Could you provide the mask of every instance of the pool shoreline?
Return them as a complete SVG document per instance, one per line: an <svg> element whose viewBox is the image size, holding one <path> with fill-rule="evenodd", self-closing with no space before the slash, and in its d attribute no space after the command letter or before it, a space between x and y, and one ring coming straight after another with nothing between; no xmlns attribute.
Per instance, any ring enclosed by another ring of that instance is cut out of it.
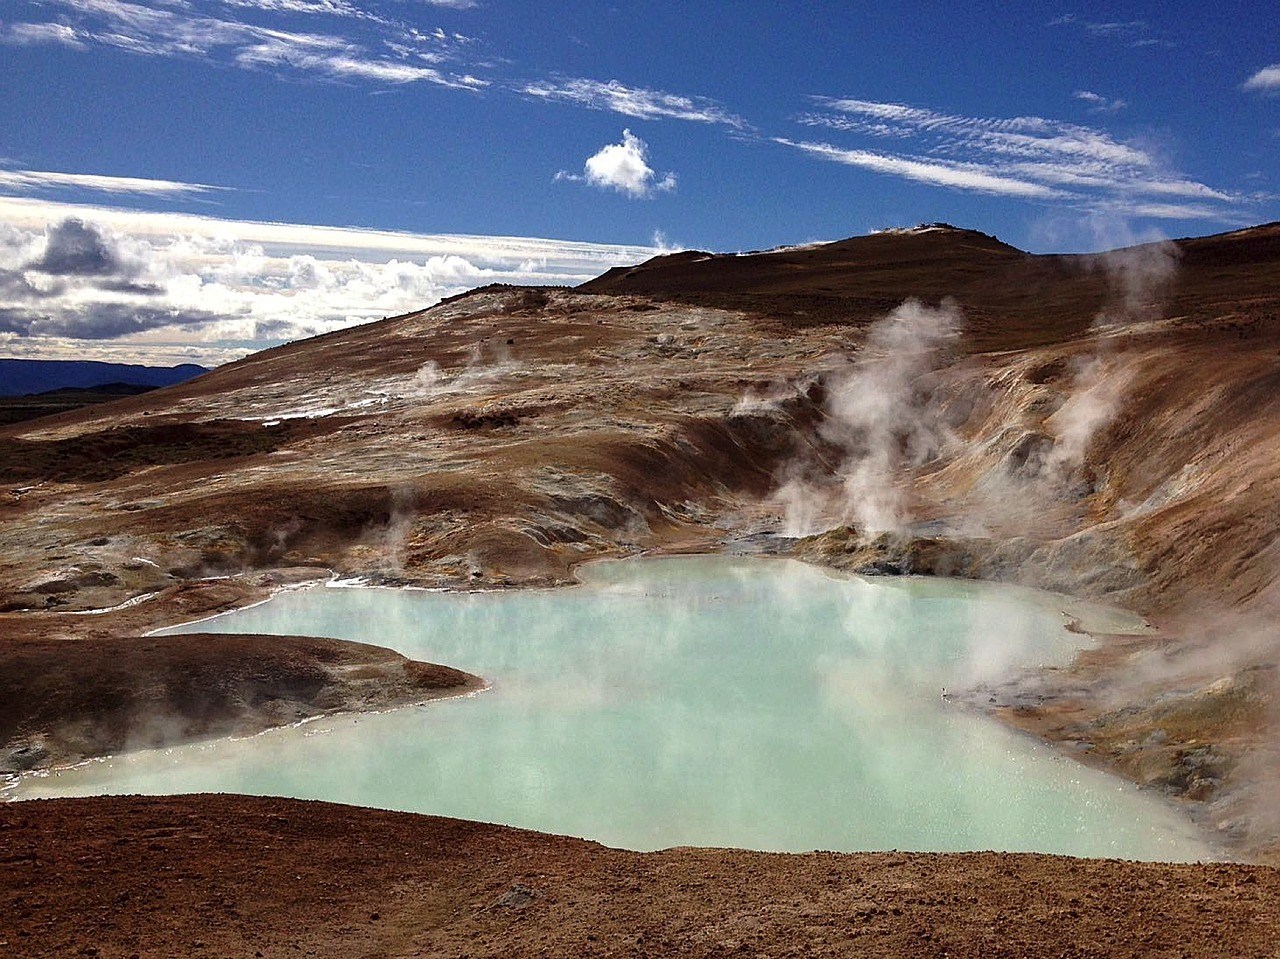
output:
<svg viewBox="0 0 1280 959"><path fill-rule="evenodd" d="M1096 762L1098 757L1065 747L1063 741L1048 735L1039 735L1010 720L1000 708L982 704L963 691L956 691L957 704L987 720L996 719L1002 726L1027 737L1032 741L1050 747L1056 756L1115 777L1119 781L1133 783L1128 778L1119 775L1104 762ZM638 557L600 557L578 564L573 570L574 582L562 585L473 589L446 586L436 591L454 594L487 593L503 594L531 589L552 592L562 591L567 586L591 585L593 579L590 572L591 567L629 560L658 560L681 557L704 556L724 558L726 554L701 550L696 553L688 552L653 551ZM167 626L154 626L153 630L189 629L231 612L238 612L266 602L282 593L322 586L373 589L404 590L403 586L390 586L376 583L362 584L340 581L337 574L330 571L328 576L275 584L266 596L246 597L247 602L192 620L183 620ZM1220 838L1194 817L1186 804L1156 791L1142 790L1149 795L1159 798L1162 804L1192 824L1205 843L1215 854L1224 853L1229 856L1230 852L1224 849ZM840 579L849 578L863 580L867 578L806 561L805 565ZM388 711L356 709L342 711L315 718L337 719L368 713ZM1095 607L1104 605L1068 597L1057 597L1051 607L1059 600ZM252 737L274 729L296 725L287 723L268 726L246 735ZM781 559L796 562L796 558L784 556L762 556L751 559ZM57 772L84 764L83 760L75 763L58 765ZM941 581L943 577L922 576L910 579ZM485 688L501 677L485 676ZM388 708L394 710L419 703L406 703ZM480 690L464 690L458 695L473 695ZM1084 630L1075 630L1091 637L1096 643L1096 635ZM973 584L972 580L958 578L957 584ZM1142 617L1122 611L1136 621L1142 622ZM198 737L193 742L226 737ZM1067 610L1058 610L1065 616L1071 617ZM983 584L1000 586L1005 584Z"/></svg>

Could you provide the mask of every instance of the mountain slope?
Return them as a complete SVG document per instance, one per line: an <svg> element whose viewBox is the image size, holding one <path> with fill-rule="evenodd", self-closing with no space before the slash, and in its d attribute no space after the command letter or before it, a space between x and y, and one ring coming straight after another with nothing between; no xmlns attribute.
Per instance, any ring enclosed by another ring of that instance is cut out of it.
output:
<svg viewBox="0 0 1280 959"><path fill-rule="evenodd" d="M567 582L575 565L592 557L761 542L849 570L979 576L1111 600L1136 608L1166 628L1157 636L1109 640L1069 670L1020 679L1013 689L982 691L979 702L1048 737L1081 743L1084 757L1188 800L1238 848L1259 852L1278 842L1280 824L1268 818L1276 676L1280 508L1280 225L1135 248L1098 256L1030 256L975 232L940 228L746 256L679 254L605 276L577 290L487 288L430 309L266 351L161 392L0 430L0 477L11 491L0 507L7 534L0 563L0 624L14 636L116 635L185 617L175 603L212 574L245 599L259 595L263 570L330 569L383 581L461 586ZM73 615L139 597L150 597L115 614Z"/></svg>

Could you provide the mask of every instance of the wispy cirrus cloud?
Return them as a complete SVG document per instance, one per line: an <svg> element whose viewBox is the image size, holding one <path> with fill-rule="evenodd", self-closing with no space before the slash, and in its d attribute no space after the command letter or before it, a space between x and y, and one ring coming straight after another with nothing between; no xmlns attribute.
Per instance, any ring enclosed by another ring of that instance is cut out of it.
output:
<svg viewBox="0 0 1280 959"><path fill-rule="evenodd" d="M59 11L56 21L0 23L0 42L16 45L56 45L83 50L105 47L145 56L187 59L285 75L397 85L419 82L468 91L491 87L501 92L610 112L638 119L676 119L745 129L748 123L710 98L587 78L516 79L496 75L493 56L476 51L477 39L438 27L428 28L375 12L351 0L210 0L203 9L171 0L45 0L44 8ZM477 6L472 0L413 0L422 6L460 10ZM305 17L304 29L295 29L299 17Z"/></svg>
<svg viewBox="0 0 1280 959"><path fill-rule="evenodd" d="M1068 27L1077 29L1092 37L1123 42L1132 48L1154 47L1175 48L1178 44L1160 35L1148 21L1140 19L1126 20L1092 20L1072 14L1064 14L1049 21L1047 25L1053 27Z"/></svg>
<svg viewBox="0 0 1280 959"><path fill-rule="evenodd" d="M1246 80L1242 86L1244 90L1248 91L1274 93L1280 91L1280 62L1260 69Z"/></svg>
<svg viewBox="0 0 1280 959"><path fill-rule="evenodd" d="M354 5L346 0L217 0L227 7L258 10L264 12L321 15L375 20L384 23L383 19Z"/></svg>
<svg viewBox="0 0 1280 959"><path fill-rule="evenodd" d="M205 184L157 179L48 171L0 169L0 191L25 194L36 191L64 189L79 189L105 193L174 197L197 195L224 190L228 188Z"/></svg>
<svg viewBox="0 0 1280 959"><path fill-rule="evenodd" d="M1150 28L1145 20L1111 21L1092 21L1081 18L1074 14L1064 14L1049 21L1048 26L1070 26L1077 27L1095 36L1114 37L1129 37L1145 32Z"/></svg>
<svg viewBox="0 0 1280 959"><path fill-rule="evenodd" d="M705 97L687 96L626 85L615 80L603 81L582 78L531 81L516 87L520 92L538 99L568 102L599 110L604 110L639 119L676 119L741 128L747 127L746 121L727 111L716 102Z"/></svg>
<svg viewBox="0 0 1280 959"><path fill-rule="evenodd" d="M1047 198L1064 195L1061 191L1045 185L992 173L975 164L928 160L865 150L843 149L826 143L795 141L784 138L774 138L774 142L832 161L934 185L974 192L1014 196Z"/></svg>
<svg viewBox="0 0 1280 959"><path fill-rule="evenodd" d="M55 45L83 49L87 47L87 35L64 23L55 22L45 23L35 23L21 22L9 24L0 25L0 42L21 46L36 45Z"/></svg>
<svg viewBox="0 0 1280 959"><path fill-rule="evenodd" d="M441 31L425 32L378 16L345 0L220 0L223 8L277 14L303 14L365 21L373 34L358 39L348 34L282 29L204 13L194 13L188 5L155 5L127 0L49 0L50 5L64 11L57 22L5 24L0 39L15 45L52 44L78 48L107 47L147 56L195 59L244 68L283 70L335 80L362 79L394 84L421 82L462 89L481 87L485 82L452 65L460 56L458 38Z"/></svg>
<svg viewBox="0 0 1280 959"><path fill-rule="evenodd" d="M824 110L797 116L799 124L862 137L876 143L893 142L895 150L840 146L778 138L777 142L826 159L952 189L1089 205L1105 198L1110 203L1130 199L1138 215L1174 217L1179 209L1185 218L1212 218L1212 210L1221 216L1227 211L1213 204L1232 205L1242 202L1240 197L1172 171L1144 146L1119 141L1099 128L1034 116L1000 118L954 115L912 105L847 98L813 97ZM1165 197L1160 203L1139 200L1144 197ZM1180 206L1167 198L1194 201ZM914 148L910 153L897 145L910 143Z"/></svg>
<svg viewBox="0 0 1280 959"><path fill-rule="evenodd" d="M1180 219L1230 222L1243 226L1253 222L1251 219L1238 216L1220 207L1194 203L1173 203L1150 201L1109 202L1104 200L1090 205L1091 209L1112 214L1118 217L1139 217L1176 220Z"/></svg>

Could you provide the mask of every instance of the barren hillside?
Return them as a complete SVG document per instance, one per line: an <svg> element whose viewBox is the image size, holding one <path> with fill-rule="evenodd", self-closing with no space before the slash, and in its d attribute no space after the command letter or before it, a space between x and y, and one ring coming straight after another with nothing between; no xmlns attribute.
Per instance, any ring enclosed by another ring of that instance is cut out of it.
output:
<svg viewBox="0 0 1280 959"><path fill-rule="evenodd" d="M0 871L0 955L20 957L113 956L410 957L760 956L975 957L1274 957L1280 874L1275 868L1234 864L1176 865L990 853L958 855L884 853L783 855L731 850L676 849L647 854L616 850L585 841L469 822L312 802L227 796L40 801L0 806L5 868Z"/></svg>
<svg viewBox="0 0 1280 959"><path fill-rule="evenodd" d="M1071 668L972 695L1021 727L1080 745L1084 757L1186 799L1246 855L1275 849L1280 824L1274 805L1275 608L1280 549L1280 225L1092 256L1030 256L982 234L941 226L753 255L676 254L605 275L577 290L484 288L431 309L277 348L160 392L0 429L5 537L0 559L0 620L9 642L123 635L256 597L275 580L336 571L373 580L458 585L564 583L581 560L651 550L766 548L865 572L949 574L1015 581L1114 601L1141 611L1164 629L1156 637L1107 641Z"/></svg>

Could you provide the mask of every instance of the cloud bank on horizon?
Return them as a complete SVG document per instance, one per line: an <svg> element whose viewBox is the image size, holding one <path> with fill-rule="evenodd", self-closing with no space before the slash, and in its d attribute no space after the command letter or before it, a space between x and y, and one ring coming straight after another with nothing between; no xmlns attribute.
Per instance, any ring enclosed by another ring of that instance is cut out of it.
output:
<svg viewBox="0 0 1280 959"><path fill-rule="evenodd" d="M1024 248L1049 235L1088 245L1107 221L1203 232L1277 218L1280 69L1259 22L1222 20L1237 48L1229 59L1204 46L1190 4L1144 19L1049 10L997 31L983 18L948 17L921 32L918 14L886 15L878 26L839 8L786 13L758 0L706 17L563 2L562 16L471 0L16 0L0 13L7 97L0 112L0 355L37 355L174 350L212 362L277 342L410 310L484 282L573 283L658 251L646 238L672 232L710 249L755 248L943 218L1001 233ZM632 240L596 243L511 238L508 233ZM1221 110L1204 87L1208 75L1232 109ZM998 54L1006 81L994 87L987 66ZM390 229L339 228L307 223L380 223ZM1195 83L1178 81L1187 62L1202 64ZM946 61L931 52L946 39ZM1223 150L1224 129L1239 141Z"/></svg>
<svg viewBox="0 0 1280 959"><path fill-rule="evenodd" d="M55 359L132 359L159 365L183 362L217 365L272 345L420 309L465 290L490 283L573 285L618 265L636 262L655 252L649 248L524 238L402 234L380 231L232 221L174 213L153 213L0 197L0 355Z"/></svg>

